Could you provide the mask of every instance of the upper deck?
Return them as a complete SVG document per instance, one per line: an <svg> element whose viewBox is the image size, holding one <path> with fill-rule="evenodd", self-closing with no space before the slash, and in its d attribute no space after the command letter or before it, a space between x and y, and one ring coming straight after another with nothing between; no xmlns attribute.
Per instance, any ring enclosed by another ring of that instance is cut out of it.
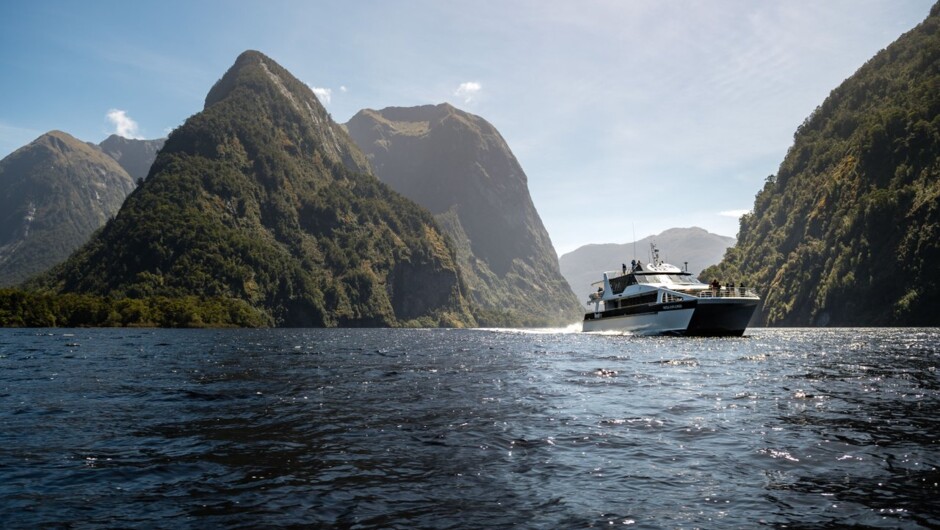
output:
<svg viewBox="0 0 940 530"><path fill-rule="evenodd" d="M756 294L744 286L725 285L721 286L715 286L704 283L690 273L671 266L661 266L654 270L635 270L622 274L612 271L605 273L611 288L611 294L615 296L619 295L632 285L647 285L651 287L663 288L703 298L732 297L757 298ZM603 289L603 281L595 282L591 285Z"/></svg>

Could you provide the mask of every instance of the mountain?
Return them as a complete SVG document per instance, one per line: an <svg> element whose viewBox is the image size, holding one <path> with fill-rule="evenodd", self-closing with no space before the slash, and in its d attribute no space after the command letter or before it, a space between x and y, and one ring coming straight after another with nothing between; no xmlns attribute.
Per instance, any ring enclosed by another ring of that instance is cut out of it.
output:
<svg viewBox="0 0 940 530"><path fill-rule="evenodd" d="M586 300L588 294L592 291L591 283L600 281L603 272L620 270L622 264L630 264L631 260L636 259L645 262L649 261L650 243L655 243L659 249L661 258L665 261L681 268L688 262L688 270L695 274L707 267L719 262L727 249L733 245L736 239L711 233L700 227L669 229L656 236L648 236L633 243L617 244L592 244L583 246L560 257L559 261L561 272L574 291Z"/></svg>
<svg viewBox="0 0 940 530"><path fill-rule="evenodd" d="M455 253L429 213L369 175L367 159L330 117L309 88L266 55L247 50L209 91L204 108L172 133L157 156L149 176L127 199L119 214L68 261L35 282L32 286L62 292L125 298L200 296L244 300L267 316L271 324L283 326L461 326L474 324L464 299Z"/></svg>
<svg viewBox="0 0 940 530"><path fill-rule="evenodd" d="M580 318L579 304L558 270L556 253L529 194L526 175L499 132L483 118L459 110L448 104L360 111L345 125L351 137L369 157L376 175L395 190L430 210L457 245L458 256L472 300L477 304L479 319L484 325L538 326L567 324Z"/></svg>
<svg viewBox="0 0 940 530"><path fill-rule="evenodd" d="M63 261L96 230L118 211L127 194L134 188L134 181L114 160L93 147L61 131L50 131L4 158L0 163L0 287L16 284Z"/></svg>
<svg viewBox="0 0 940 530"><path fill-rule="evenodd" d="M793 142L776 175L771 175L756 197L752 213L742 217L737 244L719 265L706 274L746 281L759 289L764 303L759 315L764 325L899 326L940 325L940 279L937 274L940 257L940 28L940 3L934 5L925 21L873 57L835 90L797 129Z"/></svg>
<svg viewBox="0 0 940 530"><path fill-rule="evenodd" d="M117 161L132 178L135 182L141 179L145 179L157 154L164 144L165 139L143 140L129 139L113 134L97 145L103 152Z"/></svg>

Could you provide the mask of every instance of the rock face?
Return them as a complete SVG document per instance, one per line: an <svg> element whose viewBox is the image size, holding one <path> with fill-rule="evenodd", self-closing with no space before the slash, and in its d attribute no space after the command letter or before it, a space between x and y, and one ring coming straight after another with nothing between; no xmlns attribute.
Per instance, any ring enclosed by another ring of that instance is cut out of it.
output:
<svg viewBox="0 0 940 530"><path fill-rule="evenodd" d="M157 154L164 144L165 139L143 140L129 139L113 134L98 145L103 152L116 160L135 181L146 178Z"/></svg>
<svg viewBox="0 0 940 530"><path fill-rule="evenodd" d="M128 193L134 188L133 180L115 161L95 148L61 131L51 131L16 151L0 161L0 285L5 286L16 284L63 261L113 215L117 212Z"/></svg>
<svg viewBox="0 0 940 530"><path fill-rule="evenodd" d="M719 266L706 274L738 278L759 289L764 302L759 314L763 325L899 326L940 325L940 279L937 274L940 257L940 27L940 4L935 4L926 20L882 51L838 87L796 131L793 145L777 171L756 196L752 214L743 216L737 243Z"/></svg>
<svg viewBox="0 0 940 530"><path fill-rule="evenodd" d="M432 106L359 111L346 125L349 134L369 157L376 175L395 190L430 210L458 246L458 255L471 298L478 308L478 319L485 325L518 325L537 326L566 324L580 319L579 304L558 270L557 256L529 194L526 175L498 131L482 118L459 110L447 104Z"/></svg>
<svg viewBox="0 0 940 530"><path fill-rule="evenodd" d="M268 315L272 324L286 326L460 326L474 324L463 298L455 253L427 211L395 193L369 174L366 158L320 105L312 91L278 64L258 51L244 52L208 93L204 110L190 118L170 135L157 157L146 181L129 196L118 216L72 258L36 283L61 292L80 292L117 297L171 296L220 296L245 300Z"/></svg>
<svg viewBox="0 0 940 530"><path fill-rule="evenodd" d="M583 246L569 253L562 255L559 260L561 272L576 293L586 300L588 295L592 291L591 284L600 280L603 272L619 270L624 263L629 265L632 259L638 259L644 263L649 262L650 243L655 243L659 249L661 258L665 261L681 268L688 262L688 270L695 275L706 267L719 263L726 250L734 244L735 238L710 233L700 227L669 229L658 235L644 238L635 243L615 244L592 244ZM706 282L711 280L702 278Z"/></svg>

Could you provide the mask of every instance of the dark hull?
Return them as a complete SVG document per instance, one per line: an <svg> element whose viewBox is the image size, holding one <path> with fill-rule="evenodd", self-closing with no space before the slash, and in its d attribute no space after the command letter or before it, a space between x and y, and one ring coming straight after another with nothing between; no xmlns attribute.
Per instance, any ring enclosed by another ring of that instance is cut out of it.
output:
<svg viewBox="0 0 940 530"><path fill-rule="evenodd" d="M719 300L700 301L695 310L685 335L690 336L742 336L758 304L758 300L748 299L717 299Z"/></svg>

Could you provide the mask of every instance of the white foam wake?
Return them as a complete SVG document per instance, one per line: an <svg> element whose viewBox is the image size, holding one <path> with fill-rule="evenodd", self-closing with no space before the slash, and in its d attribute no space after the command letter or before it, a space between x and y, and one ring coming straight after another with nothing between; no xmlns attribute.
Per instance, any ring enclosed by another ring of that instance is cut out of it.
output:
<svg viewBox="0 0 940 530"><path fill-rule="evenodd" d="M509 333L545 335L568 334L574 334L581 333L582 326L581 322L575 322L564 327L544 328L478 328L478 329L487 331Z"/></svg>

